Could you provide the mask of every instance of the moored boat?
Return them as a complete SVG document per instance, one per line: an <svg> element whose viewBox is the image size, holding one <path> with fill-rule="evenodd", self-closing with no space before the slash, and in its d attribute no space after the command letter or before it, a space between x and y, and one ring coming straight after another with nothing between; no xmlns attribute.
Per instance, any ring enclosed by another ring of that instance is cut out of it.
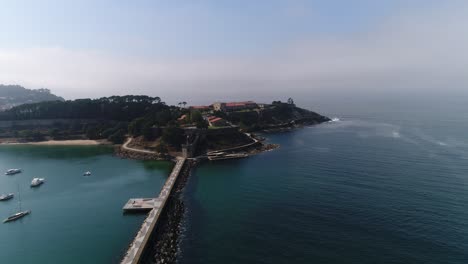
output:
<svg viewBox="0 0 468 264"><path fill-rule="evenodd" d="M43 178L35 178L31 181L31 185L29 186L34 187L35 187L39 186L45 182L45 179Z"/></svg>
<svg viewBox="0 0 468 264"><path fill-rule="evenodd" d="M89 171L88 171L84 173L83 176L91 176L91 172Z"/></svg>
<svg viewBox="0 0 468 264"><path fill-rule="evenodd" d="M12 199L14 196L14 194L12 193L8 193L10 194L4 194L0 196L0 201L4 201Z"/></svg>
<svg viewBox="0 0 468 264"><path fill-rule="evenodd" d="M21 202L21 198L19 190L19 184L18 187L18 196L19 200L18 202L19 208L19 212L16 213L12 215L5 219L4 219L3 223L5 223L15 221L24 217L25 216L30 214L31 212L30 210L22 211ZM8 195L13 195L11 194L10 194Z"/></svg>
<svg viewBox="0 0 468 264"><path fill-rule="evenodd" d="M22 172L22 170L20 169L8 169L5 173L5 175L12 175L17 174Z"/></svg>
<svg viewBox="0 0 468 264"><path fill-rule="evenodd" d="M22 211L14 214L10 216L3 221L3 223L12 222L10 221L15 221L31 213L31 211L29 210L25 211Z"/></svg>

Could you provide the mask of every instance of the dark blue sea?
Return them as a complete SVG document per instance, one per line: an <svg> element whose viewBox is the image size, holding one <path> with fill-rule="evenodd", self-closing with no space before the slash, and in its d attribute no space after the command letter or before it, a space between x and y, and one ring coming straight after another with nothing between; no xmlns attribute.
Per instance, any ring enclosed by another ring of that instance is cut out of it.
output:
<svg viewBox="0 0 468 264"><path fill-rule="evenodd" d="M184 199L187 207L180 246L179 263L308 263L435 263L468 264L468 105L465 97L423 99L415 97L400 99L385 98L358 101L351 104L344 97L329 102L317 101L301 102L300 106L312 109L339 120L286 133L265 135L269 142L282 145L279 149L246 159L220 162L204 163L195 170L187 185Z"/></svg>

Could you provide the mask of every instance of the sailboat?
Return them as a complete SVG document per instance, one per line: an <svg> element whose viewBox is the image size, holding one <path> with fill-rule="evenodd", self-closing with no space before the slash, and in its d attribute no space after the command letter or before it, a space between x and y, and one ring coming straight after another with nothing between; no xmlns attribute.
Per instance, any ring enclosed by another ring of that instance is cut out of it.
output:
<svg viewBox="0 0 468 264"><path fill-rule="evenodd" d="M31 213L31 210L22 211L21 206L21 199L19 191L19 187L18 185L18 189L19 207L19 212L16 213L10 216L3 221L3 223L5 223L15 221Z"/></svg>

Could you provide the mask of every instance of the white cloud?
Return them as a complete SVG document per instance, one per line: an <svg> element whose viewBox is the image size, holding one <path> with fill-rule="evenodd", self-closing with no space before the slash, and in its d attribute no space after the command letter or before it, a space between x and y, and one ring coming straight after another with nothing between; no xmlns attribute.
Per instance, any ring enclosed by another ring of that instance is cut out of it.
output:
<svg viewBox="0 0 468 264"><path fill-rule="evenodd" d="M465 87L468 83L466 72L468 64L468 28L467 5L457 5L394 16L371 32L357 36L328 39L317 39L312 36L268 55L253 57L222 58L218 57L205 59L177 60L120 56L116 54L110 54L73 50L60 47L0 50L0 83L17 83L31 88L46 87L61 95L71 98L103 96L112 94L147 93L154 95L174 97L181 94L187 97L186 91L198 91L202 95L211 93L211 97L221 97L225 94L259 93L263 91L279 92L286 87L289 93L303 93L308 89L329 89L341 91L348 89L374 89L378 86L382 89L389 89L404 85L424 89L440 87L448 83Z"/></svg>

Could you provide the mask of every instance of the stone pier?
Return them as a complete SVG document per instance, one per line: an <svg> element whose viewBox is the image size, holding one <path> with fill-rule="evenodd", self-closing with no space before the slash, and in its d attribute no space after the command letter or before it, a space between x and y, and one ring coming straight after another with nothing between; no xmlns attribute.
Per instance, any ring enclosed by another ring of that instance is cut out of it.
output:
<svg viewBox="0 0 468 264"><path fill-rule="evenodd" d="M156 198L132 198L124 205L123 210L126 212L146 210L150 211L148 215L130 246L126 254L120 264L135 264L139 263L145 249L152 233L157 225L160 216L172 191L174 185L178 177L185 162L186 158L178 158L177 162L170 175L166 181L158 197Z"/></svg>

